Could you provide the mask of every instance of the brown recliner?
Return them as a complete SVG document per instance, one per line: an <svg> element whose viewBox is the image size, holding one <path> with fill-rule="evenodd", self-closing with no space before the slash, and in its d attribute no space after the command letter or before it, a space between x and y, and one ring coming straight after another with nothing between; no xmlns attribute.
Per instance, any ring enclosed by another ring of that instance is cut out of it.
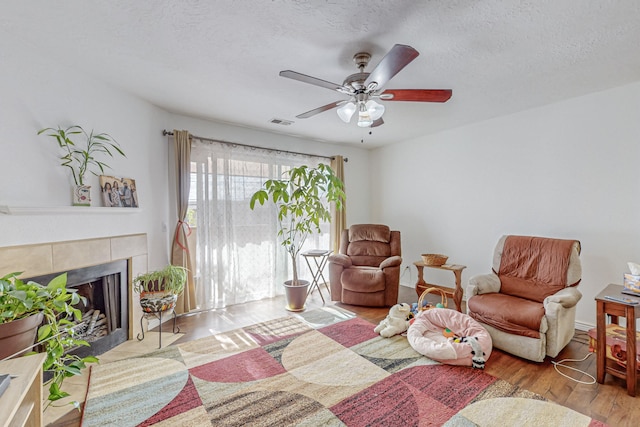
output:
<svg viewBox="0 0 640 427"><path fill-rule="evenodd" d="M574 335L576 305L581 298L577 286L581 279L580 241L528 236L502 236L495 247L492 273L477 275L470 278L467 290L467 310L469 315L483 325L492 337L493 346L526 359L541 362L546 356L555 357L569 342Z"/></svg>
<svg viewBox="0 0 640 427"><path fill-rule="evenodd" d="M339 253L329 256L329 265L331 296L332 301L340 301L346 304L363 306L390 307L397 303L401 265L402 264L400 231L391 231L388 226L376 224L357 224L342 232Z"/></svg>

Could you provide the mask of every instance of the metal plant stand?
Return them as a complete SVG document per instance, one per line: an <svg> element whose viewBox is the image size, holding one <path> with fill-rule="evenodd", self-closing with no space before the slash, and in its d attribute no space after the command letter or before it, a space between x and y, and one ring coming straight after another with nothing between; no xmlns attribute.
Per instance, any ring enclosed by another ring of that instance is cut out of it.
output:
<svg viewBox="0 0 640 427"><path fill-rule="evenodd" d="M300 254L303 256L312 275L312 281L307 293L310 294L316 287L324 304L325 302L319 283L323 283L330 296L330 291L327 285L327 281L324 277L323 272L328 260L328 258L332 251L330 250L315 249ZM309 261L311 258L314 262L312 263ZM319 282L321 278L322 282Z"/></svg>
<svg viewBox="0 0 640 427"><path fill-rule="evenodd" d="M158 295L157 293L143 293L141 296L140 303L142 307L143 313L140 320L141 328L141 333L137 334L137 339L141 342L144 338L144 329L143 320L152 317L159 319L159 348L162 348L162 318L164 313L174 308L177 300L177 295L167 294ZM176 321L177 315L173 309L173 333L175 334L180 332L180 328L177 326Z"/></svg>

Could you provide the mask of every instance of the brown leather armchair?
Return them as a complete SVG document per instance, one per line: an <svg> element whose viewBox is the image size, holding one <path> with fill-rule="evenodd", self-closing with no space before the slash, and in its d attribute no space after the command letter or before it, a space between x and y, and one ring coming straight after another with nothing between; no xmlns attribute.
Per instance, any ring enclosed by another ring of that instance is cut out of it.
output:
<svg viewBox="0 0 640 427"><path fill-rule="evenodd" d="M575 316L576 306L582 295L576 288L581 279L580 242L576 240L567 240L525 236L502 236L494 250L493 273L471 277L467 289L467 310L469 315L483 325L491 336L494 346L515 355L540 363L546 356L555 357L569 343L575 332Z"/></svg>
<svg viewBox="0 0 640 427"><path fill-rule="evenodd" d="M332 301L340 301L346 304L363 306L390 307L397 303L401 263L401 244L399 231L391 231L388 226L376 224L357 224L342 232L339 253L329 256L329 266L331 297Z"/></svg>

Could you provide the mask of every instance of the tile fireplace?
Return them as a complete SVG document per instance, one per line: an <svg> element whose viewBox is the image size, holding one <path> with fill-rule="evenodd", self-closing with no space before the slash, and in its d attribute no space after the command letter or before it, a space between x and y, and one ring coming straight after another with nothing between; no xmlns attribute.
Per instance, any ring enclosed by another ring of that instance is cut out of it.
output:
<svg viewBox="0 0 640 427"><path fill-rule="evenodd" d="M75 290L86 301L76 306L82 312L82 318L79 322L73 318L75 337L88 342L90 347L83 346L70 351L80 357L91 355L97 356L128 340L128 322L129 302L127 286L128 270L128 261L123 259L104 264L76 269L67 271L67 288ZM45 284L62 272L24 279Z"/></svg>
<svg viewBox="0 0 640 427"><path fill-rule="evenodd" d="M68 282L71 287L77 286L84 296L90 296L93 307L84 307L86 316L96 316L95 323L100 322L98 328L113 332L105 335L114 335L108 340L122 340L133 339L141 330L140 322L141 312L138 295L132 290L132 278L148 270L147 234L134 234L110 237L6 247L0 247L0 275L21 271L20 279L31 278L46 284L49 279L62 272L68 272ZM105 311L110 314L108 321Z"/></svg>

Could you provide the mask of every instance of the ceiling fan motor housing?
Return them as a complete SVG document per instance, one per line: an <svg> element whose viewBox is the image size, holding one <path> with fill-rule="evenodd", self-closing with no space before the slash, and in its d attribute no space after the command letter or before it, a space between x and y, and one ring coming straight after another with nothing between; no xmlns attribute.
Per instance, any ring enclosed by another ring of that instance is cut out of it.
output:
<svg viewBox="0 0 640 427"><path fill-rule="evenodd" d="M349 76L343 81L343 86L350 87L356 92L360 90L364 90L365 88L364 83L370 73L360 72L362 73L356 73Z"/></svg>
<svg viewBox="0 0 640 427"><path fill-rule="evenodd" d="M364 70L368 64L371 58L370 54L366 52L360 52L353 55L353 60L361 72L350 75L343 81L343 86L350 87L357 93L359 91L365 89L364 83L369 75L371 73L365 73Z"/></svg>

